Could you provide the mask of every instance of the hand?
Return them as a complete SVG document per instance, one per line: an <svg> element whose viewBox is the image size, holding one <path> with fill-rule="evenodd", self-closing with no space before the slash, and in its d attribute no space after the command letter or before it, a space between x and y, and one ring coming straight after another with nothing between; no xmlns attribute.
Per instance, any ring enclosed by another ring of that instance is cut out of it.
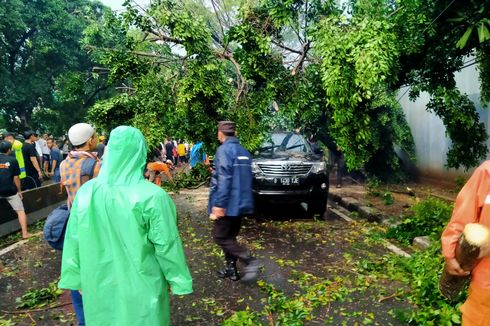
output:
<svg viewBox="0 0 490 326"><path fill-rule="evenodd" d="M226 210L225 208L215 207L213 207L212 210L212 214L218 218L218 219L224 216L225 216Z"/></svg>
<svg viewBox="0 0 490 326"><path fill-rule="evenodd" d="M451 275L459 276L462 277L470 275L470 271L466 271L462 269L459 263L456 259L457 258L445 258L446 264L446 271Z"/></svg>
<svg viewBox="0 0 490 326"><path fill-rule="evenodd" d="M42 171L38 171L38 178L41 180L43 180L44 177Z"/></svg>
<svg viewBox="0 0 490 326"><path fill-rule="evenodd" d="M23 196L21 192L19 190L18 194L21 200L23 199Z"/></svg>

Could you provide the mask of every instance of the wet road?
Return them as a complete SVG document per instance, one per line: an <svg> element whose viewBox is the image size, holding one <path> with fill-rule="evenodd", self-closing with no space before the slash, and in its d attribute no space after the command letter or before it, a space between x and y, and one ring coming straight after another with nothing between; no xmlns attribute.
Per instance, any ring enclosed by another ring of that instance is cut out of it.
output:
<svg viewBox="0 0 490 326"><path fill-rule="evenodd" d="M223 255L210 237L212 224L206 213L208 189L202 188L172 195L179 213L179 227L185 247L187 259L194 281L194 294L186 296L173 296L171 302L172 325L296 325L400 325L394 316L397 310L413 309L397 292L402 286L396 282L367 275L359 267L386 254L388 250L371 235L380 227L375 224L360 222L348 223L329 214L327 220L315 220L307 216L303 206L280 205L268 206L253 218L246 219L239 240L251 250L265 264L258 283L246 284L216 278L215 271L223 267ZM16 299L31 289L43 288L58 279L60 264L60 253L49 248L42 239L38 238L0 257L0 311L15 311ZM8 314L0 312L0 326L10 320L12 325L69 325L74 323L70 305L53 309L37 311L26 314ZM64 294L55 304L69 304L69 298Z"/></svg>

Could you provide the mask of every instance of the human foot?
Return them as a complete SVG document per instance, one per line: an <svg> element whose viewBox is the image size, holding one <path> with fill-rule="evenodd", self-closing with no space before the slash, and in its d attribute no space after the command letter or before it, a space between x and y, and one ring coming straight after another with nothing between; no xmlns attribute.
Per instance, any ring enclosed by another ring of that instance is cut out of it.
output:
<svg viewBox="0 0 490 326"><path fill-rule="evenodd" d="M22 238L25 239L26 239L30 238L34 236L33 234L26 232L28 233L22 234Z"/></svg>

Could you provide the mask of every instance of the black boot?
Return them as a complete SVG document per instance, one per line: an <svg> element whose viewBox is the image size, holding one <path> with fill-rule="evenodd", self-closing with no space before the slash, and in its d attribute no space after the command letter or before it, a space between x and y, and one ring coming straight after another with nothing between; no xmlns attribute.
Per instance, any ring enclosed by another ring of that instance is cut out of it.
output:
<svg viewBox="0 0 490 326"><path fill-rule="evenodd" d="M243 261L247 264L246 265L243 270L243 276L241 279L242 282L255 282L258 278L260 270L263 266L261 262L258 259L251 257Z"/></svg>
<svg viewBox="0 0 490 326"><path fill-rule="evenodd" d="M236 260L227 260L226 263L226 268L217 272L218 277L223 278L223 279L228 278L233 281L238 281L240 278L237 268L236 264Z"/></svg>

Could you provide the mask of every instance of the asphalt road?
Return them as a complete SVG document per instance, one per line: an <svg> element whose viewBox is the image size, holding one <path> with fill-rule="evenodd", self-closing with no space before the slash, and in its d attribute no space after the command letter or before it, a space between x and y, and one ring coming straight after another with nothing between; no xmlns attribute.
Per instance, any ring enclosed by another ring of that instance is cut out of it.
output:
<svg viewBox="0 0 490 326"><path fill-rule="evenodd" d="M387 249L372 236L379 226L365 222L346 222L330 212L327 220L315 220L308 217L303 207L299 205L267 205L256 216L246 219L239 240L263 261L264 267L258 283L246 284L217 278L215 272L223 266L223 257L219 248L212 242L211 235L212 222L208 219L206 210L208 188L171 194L177 206L181 236L184 242L187 259L194 281L194 293L187 296L173 296L171 302L172 325L240 325L246 325L245 320L249 318L254 321L253 325L363 325L371 324L386 325L400 325L395 317L397 310L414 309L403 297L403 286L395 281L366 274L359 266L388 253ZM50 248L38 237L0 257L0 325L69 325L75 323L67 294L62 295L54 304L63 306L52 309L43 308L22 314L8 314L16 311L16 299L30 290L44 288L59 278L60 253Z"/></svg>

